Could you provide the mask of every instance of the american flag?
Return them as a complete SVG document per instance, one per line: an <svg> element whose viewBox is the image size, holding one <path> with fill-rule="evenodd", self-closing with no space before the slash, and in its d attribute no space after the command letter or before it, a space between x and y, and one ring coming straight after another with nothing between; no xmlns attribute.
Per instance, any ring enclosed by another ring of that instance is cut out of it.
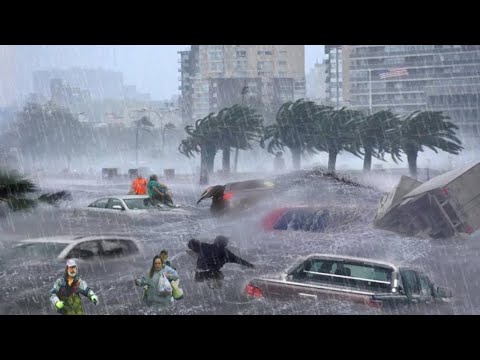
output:
<svg viewBox="0 0 480 360"><path fill-rule="evenodd" d="M381 79L385 79L393 77L405 76L408 75L408 72L406 68L393 68L384 73L380 73L380 77Z"/></svg>

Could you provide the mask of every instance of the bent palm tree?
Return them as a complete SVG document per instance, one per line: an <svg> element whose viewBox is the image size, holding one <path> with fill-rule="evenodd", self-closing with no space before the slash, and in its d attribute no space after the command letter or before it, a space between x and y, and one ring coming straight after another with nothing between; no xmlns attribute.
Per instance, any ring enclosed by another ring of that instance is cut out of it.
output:
<svg viewBox="0 0 480 360"><path fill-rule="evenodd" d="M8 172L5 170L0 169L0 202L5 204L14 211L23 210L35 207L40 202L45 202L50 204L54 204L62 200L67 200L71 199L71 194L66 191L59 191L61 192L43 194L36 198L31 196L34 193L38 191L37 187L32 181L25 178L14 172Z"/></svg>
<svg viewBox="0 0 480 360"><path fill-rule="evenodd" d="M411 176L417 178L417 162L418 152L423 150L424 147L431 148L436 154L440 150L456 155L458 155L463 149L461 142L455 135L455 131L459 127L449 121L448 116L442 112L426 111L417 111L408 115L401 121L396 129L393 129L390 138L394 140L392 144L393 148L392 157L395 159L400 159L400 151L403 151L407 156L408 163Z"/></svg>

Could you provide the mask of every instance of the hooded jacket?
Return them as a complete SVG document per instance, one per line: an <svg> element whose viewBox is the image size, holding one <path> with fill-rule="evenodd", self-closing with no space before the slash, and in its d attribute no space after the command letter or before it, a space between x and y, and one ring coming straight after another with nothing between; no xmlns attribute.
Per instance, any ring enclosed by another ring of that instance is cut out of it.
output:
<svg viewBox="0 0 480 360"><path fill-rule="evenodd" d="M54 285L50 292L50 300L54 307L58 301L64 301L64 307L61 311L62 314L69 315L80 315L84 314L83 305L80 296L80 294L89 298L95 294L93 290L88 287L87 283L79 278L79 273L78 269L71 285L68 285L68 268L66 266L63 277L59 278L55 281Z"/></svg>
<svg viewBox="0 0 480 360"><path fill-rule="evenodd" d="M197 270L203 270L218 271L227 263L236 263L253 269L254 265L234 254L226 248L228 242L224 241L217 241L213 244L204 243L194 239L192 239L188 244L189 248L198 255L197 264Z"/></svg>

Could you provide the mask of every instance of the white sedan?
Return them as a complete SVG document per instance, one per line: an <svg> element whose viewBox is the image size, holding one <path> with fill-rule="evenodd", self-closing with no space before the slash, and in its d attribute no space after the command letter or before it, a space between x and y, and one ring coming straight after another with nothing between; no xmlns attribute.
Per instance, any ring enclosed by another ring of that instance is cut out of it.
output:
<svg viewBox="0 0 480 360"><path fill-rule="evenodd" d="M87 260L92 260L96 258L120 258L143 253L141 246L137 240L130 237L115 234L109 235L104 234L102 235L87 235L81 236L69 235L37 238L20 241L7 251L8 255L4 260L25 259L22 261L32 261L38 260L42 261L55 260L64 260L72 258Z"/></svg>
<svg viewBox="0 0 480 360"><path fill-rule="evenodd" d="M88 207L75 211L76 214L82 213L99 214L97 215L106 214L117 214L138 215L150 213L154 211L164 211L183 212L183 210L176 208L172 208L168 206L159 204L155 205L152 203L148 195L123 195L121 196L112 196L101 198L88 205Z"/></svg>

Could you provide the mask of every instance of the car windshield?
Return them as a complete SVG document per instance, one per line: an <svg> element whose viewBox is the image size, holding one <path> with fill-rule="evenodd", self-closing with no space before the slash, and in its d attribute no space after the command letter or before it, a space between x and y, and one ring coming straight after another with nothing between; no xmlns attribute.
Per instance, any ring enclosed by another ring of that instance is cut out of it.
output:
<svg viewBox="0 0 480 360"><path fill-rule="evenodd" d="M154 206L151 201L150 198L141 198L137 199L122 199L130 210L139 210L150 209L154 208Z"/></svg>
<svg viewBox="0 0 480 360"><path fill-rule="evenodd" d="M26 243L18 246L13 249L13 256L19 256L27 258L56 258L68 245L68 243Z"/></svg>

